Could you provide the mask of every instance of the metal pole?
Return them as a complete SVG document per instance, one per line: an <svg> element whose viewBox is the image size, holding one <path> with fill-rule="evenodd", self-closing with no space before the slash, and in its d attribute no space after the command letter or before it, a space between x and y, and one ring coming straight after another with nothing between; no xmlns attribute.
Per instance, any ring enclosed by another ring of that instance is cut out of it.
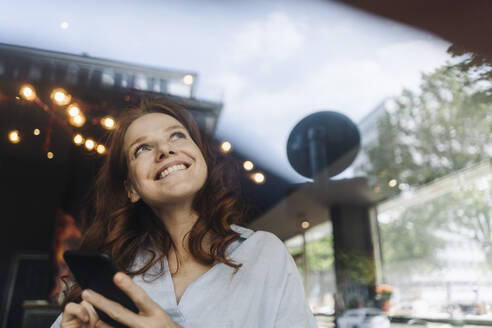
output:
<svg viewBox="0 0 492 328"><path fill-rule="evenodd" d="M302 233L303 243L303 264L302 262L303 268L303 276L305 292L306 297L308 296L308 292L309 288L308 283L308 265L306 247L306 242L305 231L304 229Z"/></svg>

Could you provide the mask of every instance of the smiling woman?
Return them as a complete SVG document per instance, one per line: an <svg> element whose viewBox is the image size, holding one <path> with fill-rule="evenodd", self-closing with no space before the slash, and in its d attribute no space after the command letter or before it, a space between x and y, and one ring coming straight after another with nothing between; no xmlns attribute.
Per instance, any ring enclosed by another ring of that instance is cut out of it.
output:
<svg viewBox="0 0 492 328"><path fill-rule="evenodd" d="M114 283L132 298L139 310L137 314L93 291L83 290L76 284L69 291L64 302L64 312L51 327L106 327L96 314L95 307L128 327L305 327L317 327L304 296L304 291L296 265L281 241L271 233L252 230L239 226L244 212L238 198L237 175L208 137L201 134L190 113L177 105L166 103L144 102L140 107L125 111L111 137L109 151L96 183L95 216L81 243L81 250L105 252L111 256L123 272L114 276Z"/></svg>

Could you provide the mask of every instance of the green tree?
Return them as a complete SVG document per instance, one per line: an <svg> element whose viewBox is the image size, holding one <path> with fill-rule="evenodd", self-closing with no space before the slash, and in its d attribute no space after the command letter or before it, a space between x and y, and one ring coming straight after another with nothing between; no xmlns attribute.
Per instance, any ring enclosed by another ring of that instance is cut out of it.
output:
<svg viewBox="0 0 492 328"><path fill-rule="evenodd" d="M382 115L377 124L378 137L375 141L362 147L368 161L357 169L369 179L370 184L383 195L387 197L397 194L404 188L416 188L437 179L490 158L492 154L492 94L491 71L485 62L469 57L457 65L447 65L430 74L423 74L419 91L405 90L391 101L393 105ZM439 230L466 235L480 243L488 258L492 260L492 238L491 197L482 191L471 189L460 193L454 192L402 211L399 217L381 224L384 260L394 273L399 268L404 272L415 270L431 270L440 267L434 253L444 245L435 232Z"/></svg>
<svg viewBox="0 0 492 328"><path fill-rule="evenodd" d="M334 258L333 247L333 237L331 234L317 240L311 241L306 243L306 250L308 267L309 271L314 272L319 272L332 271L333 269ZM297 247L289 250L291 255L293 256L301 273L303 269L302 266L302 254L303 250L302 247Z"/></svg>
<svg viewBox="0 0 492 328"><path fill-rule="evenodd" d="M419 92L404 90L400 96L393 99L394 108L384 114L378 122L378 136L377 141L363 147L363 152L367 154L368 161L357 169L369 177L371 183L386 195L398 192L397 186L401 184L413 186L421 185L460 169L465 168L492 156L491 143L492 101L490 93L490 83L483 80L480 74L476 74L476 68L470 72L464 72L461 67L449 65L441 68L430 74L423 74ZM395 179L396 185L389 183Z"/></svg>

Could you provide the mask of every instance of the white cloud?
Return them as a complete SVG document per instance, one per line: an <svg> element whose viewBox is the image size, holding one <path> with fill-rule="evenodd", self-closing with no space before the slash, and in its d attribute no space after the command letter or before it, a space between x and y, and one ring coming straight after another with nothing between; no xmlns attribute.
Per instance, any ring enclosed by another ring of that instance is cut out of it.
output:
<svg viewBox="0 0 492 328"><path fill-rule="evenodd" d="M417 87L420 81L421 72L434 69L445 62L449 57L445 52L446 44L433 41L416 41L391 44L366 55L350 54L343 59L335 60L328 58L319 63L313 63L311 70L306 70L303 75L298 77L296 83L285 83L278 90L264 89L258 86L263 82L252 74L226 78L223 81L229 81L231 97L225 97L227 109L223 113L218 133L234 137L236 143L250 153L254 153L260 161L264 158L278 158L273 169L292 178L296 175L286 162L286 142L291 129L304 117L316 111L331 110L342 112L356 122L385 98L400 93L403 87ZM236 130L239 122L243 131ZM272 164L268 160L264 165Z"/></svg>
<svg viewBox="0 0 492 328"><path fill-rule="evenodd" d="M282 60L289 57L296 51L302 47L304 40L300 26L296 25L285 13L279 12L274 12L269 15L265 21L249 23L244 30L240 31L233 43L231 55L237 61L242 61L254 59L265 59L265 57L277 60Z"/></svg>

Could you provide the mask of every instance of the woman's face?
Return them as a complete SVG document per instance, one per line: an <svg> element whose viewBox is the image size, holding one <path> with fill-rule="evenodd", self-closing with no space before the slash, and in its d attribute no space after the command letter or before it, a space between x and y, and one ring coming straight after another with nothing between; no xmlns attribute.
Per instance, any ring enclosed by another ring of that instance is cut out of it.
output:
<svg viewBox="0 0 492 328"><path fill-rule="evenodd" d="M207 178L207 166L201 151L190 136L188 131L180 122L170 115L159 113L150 113L142 116L131 123L124 137L124 149L128 165L128 178L126 182L126 186L131 202L136 202L141 199L149 206L153 208L158 208L162 205L187 201L192 201L196 193L202 188Z"/></svg>

